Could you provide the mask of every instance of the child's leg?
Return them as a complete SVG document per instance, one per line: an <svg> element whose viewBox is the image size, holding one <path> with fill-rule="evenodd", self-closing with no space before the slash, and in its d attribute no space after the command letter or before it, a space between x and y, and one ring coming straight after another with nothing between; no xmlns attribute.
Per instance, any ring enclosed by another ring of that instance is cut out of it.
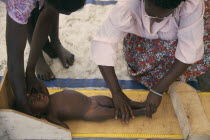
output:
<svg viewBox="0 0 210 140"><path fill-rule="evenodd" d="M16 106L18 110L23 112L29 114L31 113L29 108L27 104L26 96L26 92L24 68L24 52L26 44L27 38L27 25L23 25L16 23L7 13L6 33L7 56L8 60L7 64L8 68L8 74L12 87L14 95L15 93L16 101Z"/></svg>
<svg viewBox="0 0 210 140"><path fill-rule="evenodd" d="M50 32L51 45L55 51L57 53L58 57L62 63L64 68L68 68L69 66L73 65L74 59L74 55L63 47L60 41L59 36L59 14L55 14L57 15L54 15L56 20L52 23L53 25L51 33Z"/></svg>
<svg viewBox="0 0 210 140"><path fill-rule="evenodd" d="M36 25L38 18L42 10L39 9L39 5L37 5L37 7L32 11L30 20L31 24L31 27L29 28L30 30L28 35L28 39L30 43L32 39L32 34ZM49 40L48 38L47 41L45 45L43 47L43 51L51 58L56 58L58 57L57 54L51 45L50 41Z"/></svg>
<svg viewBox="0 0 210 140"><path fill-rule="evenodd" d="M104 107L100 106L94 106L96 107L92 108L85 114L84 119L88 121L102 121L110 119L114 119L115 115L115 109L113 108ZM146 110L144 107L143 109L139 109L133 110L134 116L142 116L146 114ZM122 117L121 113L120 116L121 117Z"/></svg>
<svg viewBox="0 0 210 140"><path fill-rule="evenodd" d="M112 98L111 98L107 96L103 96L99 95L100 96L94 96L90 98L94 98L99 106L104 107L110 108L114 108L114 106Z"/></svg>
<svg viewBox="0 0 210 140"><path fill-rule="evenodd" d="M112 98L105 96L94 96L90 98L92 99L92 104L88 112L85 114L84 119L90 121L101 121L109 119L113 119L115 115L115 111L114 106L112 99ZM139 107L140 109L137 109L133 110L134 115L136 116L145 115L145 114L146 111L144 107L143 109L140 108L141 106L143 104L139 104L138 102L134 102L131 104L135 107ZM122 117L121 113L120 116Z"/></svg>
<svg viewBox="0 0 210 140"><path fill-rule="evenodd" d="M111 108L99 106L96 106L92 108L85 114L84 119L84 120L91 121L102 121L110 119L114 119L114 110L115 112L114 108Z"/></svg>
<svg viewBox="0 0 210 140"><path fill-rule="evenodd" d="M43 80L50 80L55 78L55 76L51 70L49 66L46 62L42 53L41 56L40 56L36 66L36 71L37 77ZM27 21L31 24L28 25L28 39L30 45L31 43L33 34L36 24L39 14L39 9L37 8L35 8L32 13L32 15L30 19Z"/></svg>
<svg viewBox="0 0 210 140"><path fill-rule="evenodd" d="M91 97L90 97L92 101L90 102L92 103L90 108L86 114L85 113L84 119L88 121L101 121L114 118L114 106L111 98L106 96L93 96Z"/></svg>
<svg viewBox="0 0 210 140"><path fill-rule="evenodd" d="M97 102L99 106L107 107L112 108L114 108L114 106L112 98L111 98L107 96L94 96L90 98L94 98ZM129 102L132 109L140 109L145 107L145 104L140 102L132 101L130 102Z"/></svg>

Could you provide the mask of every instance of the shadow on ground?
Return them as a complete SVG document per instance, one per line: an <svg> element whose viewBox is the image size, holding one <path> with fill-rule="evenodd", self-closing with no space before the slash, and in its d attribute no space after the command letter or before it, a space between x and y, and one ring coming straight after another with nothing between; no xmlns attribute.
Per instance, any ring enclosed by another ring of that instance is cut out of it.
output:
<svg viewBox="0 0 210 140"><path fill-rule="evenodd" d="M197 78L198 80L199 86L201 91L204 92L210 92L210 71L206 72L206 73L202 75Z"/></svg>

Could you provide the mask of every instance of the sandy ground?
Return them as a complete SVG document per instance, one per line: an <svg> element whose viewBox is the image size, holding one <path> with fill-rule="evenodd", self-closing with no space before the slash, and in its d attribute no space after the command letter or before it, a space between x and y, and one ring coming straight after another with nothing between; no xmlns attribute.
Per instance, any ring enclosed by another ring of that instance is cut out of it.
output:
<svg viewBox="0 0 210 140"><path fill-rule="evenodd" d="M74 13L69 16L63 15L60 16L60 22L59 31L60 39L63 45L70 51L75 55L76 60L73 66L68 69L63 68L61 64L58 59L53 59L53 60L49 58L45 55L50 66L57 78L64 78L85 79L102 78L101 74L99 70L95 64L90 60L90 42L100 26L105 19L108 15L110 10L114 5L108 5L104 6L87 4L83 9ZM0 75L3 75L4 71L6 67L6 62L7 58L6 53L5 30L6 24L6 13L5 4L0 1L0 37L1 35L0 42ZM116 72L119 80L126 80L130 79L127 73L127 67L123 57L122 44L123 43L119 44L118 60L116 68ZM27 61L29 52L29 47L28 43L25 52L25 66Z"/></svg>

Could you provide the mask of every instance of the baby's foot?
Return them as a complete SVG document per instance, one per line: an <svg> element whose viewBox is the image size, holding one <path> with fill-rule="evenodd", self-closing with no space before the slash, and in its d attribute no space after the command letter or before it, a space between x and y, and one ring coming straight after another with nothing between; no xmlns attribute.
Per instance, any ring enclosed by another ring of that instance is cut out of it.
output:
<svg viewBox="0 0 210 140"><path fill-rule="evenodd" d="M55 76L51 70L49 66L46 62L43 56L44 55L41 55L37 63L36 68L36 74L39 79L45 80L48 81L46 80L51 80L55 79Z"/></svg>
<svg viewBox="0 0 210 140"><path fill-rule="evenodd" d="M49 43L49 39L45 45L44 44L43 51L51 58L57 58L58 56L58 55L54 48L52 47L50 41Z"/></svg>
<svg viewBox="0 0 210 140"><path fill-rule="evenodd" d="M64 68L69 68L69 66L72 66L74 62L74 54L73 54L64 48L60 42L53 44L53 46L58 55L58 57L63 65Z"/></svg>

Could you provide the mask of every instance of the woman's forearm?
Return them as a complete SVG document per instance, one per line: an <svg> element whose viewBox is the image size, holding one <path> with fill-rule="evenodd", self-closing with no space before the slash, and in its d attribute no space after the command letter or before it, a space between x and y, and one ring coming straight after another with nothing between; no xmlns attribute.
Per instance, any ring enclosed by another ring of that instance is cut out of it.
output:
<svg viewBox="0 0 210 140"><path fill-rule="evenodd" d="M118 82L118 80L113 66L99 66L99 68L107 85L110 90L112 94L115 93L121 92L121 88Z"/></svg>
<svg viewBox="0 0 210 140"><path fill-rule="evenodd" d="M56 13L50 8L46 7L41 13L39 17L33 34L31 46L31 50L30 53L27 67L26 72L26 74L30 74L35 75L35 67L40 56L42 52L42 48L46 42L51 29L52 23L54 16L52 15Z"/></svg>
<svg viewBox="0 0 210 140"><path fill-rule="evenodd" d="M165 75L158 83L156 86L151 89L155 90L157 92L162 93L168 90L169 86L178 78L187 70L190 65L191 64L187 64L183 63L180 61L176 59L175 60L175 61L171 68L170 69Z"/></svg>

